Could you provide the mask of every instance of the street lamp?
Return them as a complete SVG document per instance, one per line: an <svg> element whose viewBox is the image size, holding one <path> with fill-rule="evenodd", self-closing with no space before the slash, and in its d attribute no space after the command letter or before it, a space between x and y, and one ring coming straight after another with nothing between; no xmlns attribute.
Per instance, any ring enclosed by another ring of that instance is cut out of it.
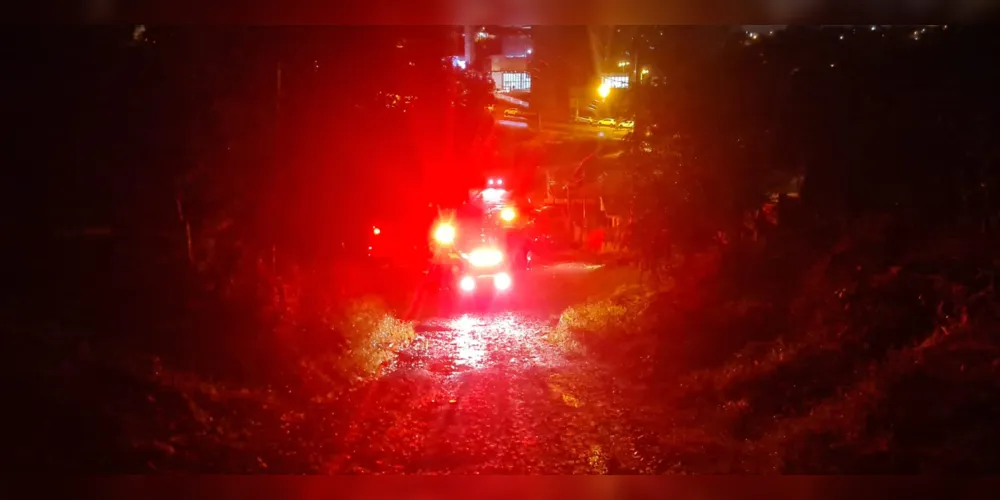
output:
<svg viewBox="0 0 1000 500"><path fill-rule="evenodd" d="M605 82L598 87L597 92L601 99L606 99L610 92L611 88L609 84Z"/></svg>

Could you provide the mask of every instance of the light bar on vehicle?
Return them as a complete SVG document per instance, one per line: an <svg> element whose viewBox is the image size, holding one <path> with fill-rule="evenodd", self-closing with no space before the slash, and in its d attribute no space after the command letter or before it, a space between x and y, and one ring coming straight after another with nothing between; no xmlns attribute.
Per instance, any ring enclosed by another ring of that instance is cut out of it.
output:
<svg viewBox="0 0 1000 500"><path fill-rule="evenodd" d="M498 265L504 261L503 253L499 250L492 248L478 248L470 253L467 258L470 264L474 267L482 268L487 267L493 267Z"/></svg>
<svg viewBox="0 0 1000 500"><path fill-rule="evenodd" d="M503 189L489 188L481 192L483 200L488 203L496 203L502 200L505 196L507 192Z"/></svg>

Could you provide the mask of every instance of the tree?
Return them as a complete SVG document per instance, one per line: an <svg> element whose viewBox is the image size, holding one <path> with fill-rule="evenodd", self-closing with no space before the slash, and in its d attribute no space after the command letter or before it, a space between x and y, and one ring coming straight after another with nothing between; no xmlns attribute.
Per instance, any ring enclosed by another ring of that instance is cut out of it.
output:
<svg viewBox="0 0 1000 500"><path fill-rule="evenodd" d="M986 205L987 178L993 179L992 149L980 147L981 130L995 128L996 98L987 89L993 79L972 77L996 49L996 38L975 30L916 30L909 28L883 30L875 35L850 29L798 29L750 40L736 40L717 56L700 62L698 71L681 71L662 86L644 88L641 98L650 115L639 117L629 153L623 157L624 167L632 174L636 218L632 243L644 248L647 259L661 259L673 249L691 252L734 239L748 214L761 206L775 173L789 177L804 169L806 181L802 196L810 225L795 235L825 246L858 221L873 217L889 217L892 234L912 241L955 231L958 225L982 225L968 208Z"/></svg>

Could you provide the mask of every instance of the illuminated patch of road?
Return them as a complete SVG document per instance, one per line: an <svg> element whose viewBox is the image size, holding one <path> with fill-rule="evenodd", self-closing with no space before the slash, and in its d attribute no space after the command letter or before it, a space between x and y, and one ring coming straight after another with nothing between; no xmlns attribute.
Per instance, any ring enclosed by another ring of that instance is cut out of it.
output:
<svg viewBox="0 0 1000 500"><path fill-rule="evenodd" d="M425 320L417 327L420 337L404 354L405 361L370 385L349 406L357 409L349 418L349 433L336 441L339 452L324 470L329 472L408 473L572 473L603 474L624 471L647 471L651 445L644 445L646 415L629 409L636 404L622 394L623 386L602 367L583 359L568 360L563 352L543 340L550 326L545 318L513 312L461 314ZM587 270L591 265L563 265L568 269Z"/></svg>
<svg viewBox="0 0 1000 500"><path fill-rule="evenodd" d="M419 337L403 355L404 360L397 368L424 370L437 374L451 375L472 370L514 366L518 368L549 365L561 358L549 345L545 345L543 337L547 328L546 319L510 312L505 313L467 314L451 318L437 318L424 321L418 326Z"/></svg>
<svg viewBox="0 0 1000 500"><path fill-rule="evenodd" d="M466 315L449 322L454 335L452 342L455 349L454 357L457 364L471 367L472 368L482 368L485 357L487 348L484 342L475 335L475 328L484 324L481 319Z"/></svg>
<svg viewBox="0 0 1000 500"><path fill-rule="evenodd" d="M574 262L563 263L554 264L544 267L548 270L556 272L560 272L577 273L594 271L603 267L601 264L590 264Z"/></svg>

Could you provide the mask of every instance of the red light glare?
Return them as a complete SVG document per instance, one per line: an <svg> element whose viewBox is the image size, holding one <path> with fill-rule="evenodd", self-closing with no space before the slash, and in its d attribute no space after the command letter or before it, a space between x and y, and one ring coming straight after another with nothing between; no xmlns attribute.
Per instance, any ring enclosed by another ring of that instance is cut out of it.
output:
<svg viewBox="0 0 1000 500"><path fill-rule="evenodd" d="M374 227L373 229L373 233L374 235L378 235L382 232L381 231L378 227Z"/></svg>
<svg viewBox="0 0 1000 500"><path fill-rule="evenodd" d="M435 231L434 238L438 243L447 245L454 242L456 234L455 228L450 224L445 223L438 226Z"/></svg>
<svg viewBox="0 0 1000 500"><path fill-rule="evenodd" d="M503 220L507 222L513 221L516 217L516 211L510 207L506 207L501 210L500 215Z"/></svg>

